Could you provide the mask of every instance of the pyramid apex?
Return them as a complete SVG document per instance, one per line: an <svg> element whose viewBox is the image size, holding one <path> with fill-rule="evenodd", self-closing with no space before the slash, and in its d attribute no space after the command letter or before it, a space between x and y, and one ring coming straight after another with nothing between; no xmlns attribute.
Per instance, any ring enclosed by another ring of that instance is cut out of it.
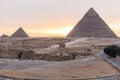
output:
<svg viewBox="0 0 120 80"><path fill-rule="evenodd" d="M88 16L98 16L98 13L91 7L86 14Z"/></svg>
<svg viewBox="0 0 120 80"><path fill-rule="evenodd" d="M21 27L19 27L19 29L24 29Z"/></svg>
<svg viewBox="0 0 120 80"><path fill-rule="evenodd" d="M88 10L93 9L94 11L94 8L92 7Z"/></svg>

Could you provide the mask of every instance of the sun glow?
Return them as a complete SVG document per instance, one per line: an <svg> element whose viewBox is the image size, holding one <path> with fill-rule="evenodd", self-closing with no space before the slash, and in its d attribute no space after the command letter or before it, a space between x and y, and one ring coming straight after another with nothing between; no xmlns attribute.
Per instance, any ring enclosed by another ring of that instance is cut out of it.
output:
<svg viewBox="0 0 120 80"><path fill-rule="evenodd" d="M49 33L55 34L59 34L65 36L72 30L72 27L67 27L63 29L53 29L46 31Z"/></svg>
<svg viewBox="0 0 120 80"><path fill-rule="evenodd" d="M35 37L63 37L67 36L67 35L73 28L73 26L67 26L69 27L64 27L56 29L58 28L54 27L56 28L46 29L38 29L40 28L35 29L31 28L33 29L26 29L29 35L31 35L32 38L32 36ZM119 22L117 23L113 23L109 24L110 27L117 36L120 36L120 23Z"/></svg>
<svg viewBox="0 0 120 80"><path fill-rule="evenodd" d="M32 30L29 29L28 33L34 36L35 36L39 37L37 36L44 37L64 37L71 31L73 27L71 26L69 27L68 27L57 29L41 29L43 30L39 29L30 29Z"/></svg>
<svg viewBox="0 0 120 80"><path fill-rule="evenodd" d="M111 25L110 23L110 27L114 32L117 36L120 36L120 23L112 23Z"/></svg>

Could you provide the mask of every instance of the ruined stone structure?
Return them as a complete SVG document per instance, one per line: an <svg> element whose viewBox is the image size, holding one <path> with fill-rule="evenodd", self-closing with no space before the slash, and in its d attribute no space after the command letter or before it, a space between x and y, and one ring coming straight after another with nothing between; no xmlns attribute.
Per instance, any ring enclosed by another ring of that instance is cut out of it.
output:
<svg viewBox="0 0 120 80"><path fill-rule="evenodd" d="M66 55L68 51L68 49L67 49L64 41L60 41L59 46L58 50L59 48L59 54L62 55Z"/></svg>
<svg viewBox="0 0 120 80"><path fill-rule="evenodd" d="M4 34L0 37L3 38L5 38L10 37L8 35Z"/></svg>
<svg viewBox="0 0 120 80"><path fill-rule="evenodd" d="M20 27L16 32L11 35L11 37L22 38L28 38L29 37L27 33Z"/></svg>
<svg viewBox="0 0 120 80"><path fill-rule="evenodd" d="M117 37L114 33L109 27L102 19L93 8L90 8L89 10L84 16L77 24L73 29L67 36L68 37L91 37L106 38L117 38Z"/></svg>

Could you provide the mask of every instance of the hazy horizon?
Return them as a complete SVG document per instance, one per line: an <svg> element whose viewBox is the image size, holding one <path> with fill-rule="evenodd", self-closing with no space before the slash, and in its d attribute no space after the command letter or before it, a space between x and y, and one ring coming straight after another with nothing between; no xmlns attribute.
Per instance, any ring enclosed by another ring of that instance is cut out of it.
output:
<svg viewBox="0 0 120 80"><path fill-rule="evenodd" d="M120 5L119 6L120 0L114 0L116 1L108 0L68 0L0 0L0 23L1 21L0 28L0 35L4 34L11 35L20 27L22 27L29 35L33 37L34 36L43 36L66 36L68 33L77 23L84 15L89 9L89 8L93 7L96 11L101 17L109 26L119 37L120 35L120 13L120 9L119 11Z"/></svg>

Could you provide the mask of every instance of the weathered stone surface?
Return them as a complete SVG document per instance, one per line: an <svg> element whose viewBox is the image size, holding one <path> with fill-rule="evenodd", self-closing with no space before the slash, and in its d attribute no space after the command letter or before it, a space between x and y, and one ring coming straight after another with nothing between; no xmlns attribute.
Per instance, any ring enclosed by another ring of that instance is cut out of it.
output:
<svg viewBox="0 0 120 80"><path fill-rule="evenodd" d="M4 50L0 50L0 58L8 58L13 59L17 59L17 55L22 51L20 50L7 50L9 51Z"/></svg>
<svg viewBox="0 0 120 80"><path fill-rule="evenodd" d="M89 10L84 16L76 25L73 29L67 36L68 37L92 37L107 38L117 38L117 36L115 34L109 27L101 18L93 8L90 8Z"/></svg>
<svg viewBox="0 0 120 80"><path fill-rule="evenodd" d="M46 55L44 58L45 60L50 61L62 61L69 60L73 60L72 56L67 56L63 55L65 56L61 55Z"/></svg>
<svg viewBox="0 0 120 80"><path fill-rule="evenodd" d="M69 55L59 55L47 54L35 54L33 58L32 59L36 60L40 60L53 61L62 61L69 60L73 60L73 57Z"/></svg>
<svg viewBox="0 0 120 80"><path fill-rule="evenodd" d="M34 57L34 51L30 50L26 51L23 51L22 54L22 59L33 59Z"/></svg>

